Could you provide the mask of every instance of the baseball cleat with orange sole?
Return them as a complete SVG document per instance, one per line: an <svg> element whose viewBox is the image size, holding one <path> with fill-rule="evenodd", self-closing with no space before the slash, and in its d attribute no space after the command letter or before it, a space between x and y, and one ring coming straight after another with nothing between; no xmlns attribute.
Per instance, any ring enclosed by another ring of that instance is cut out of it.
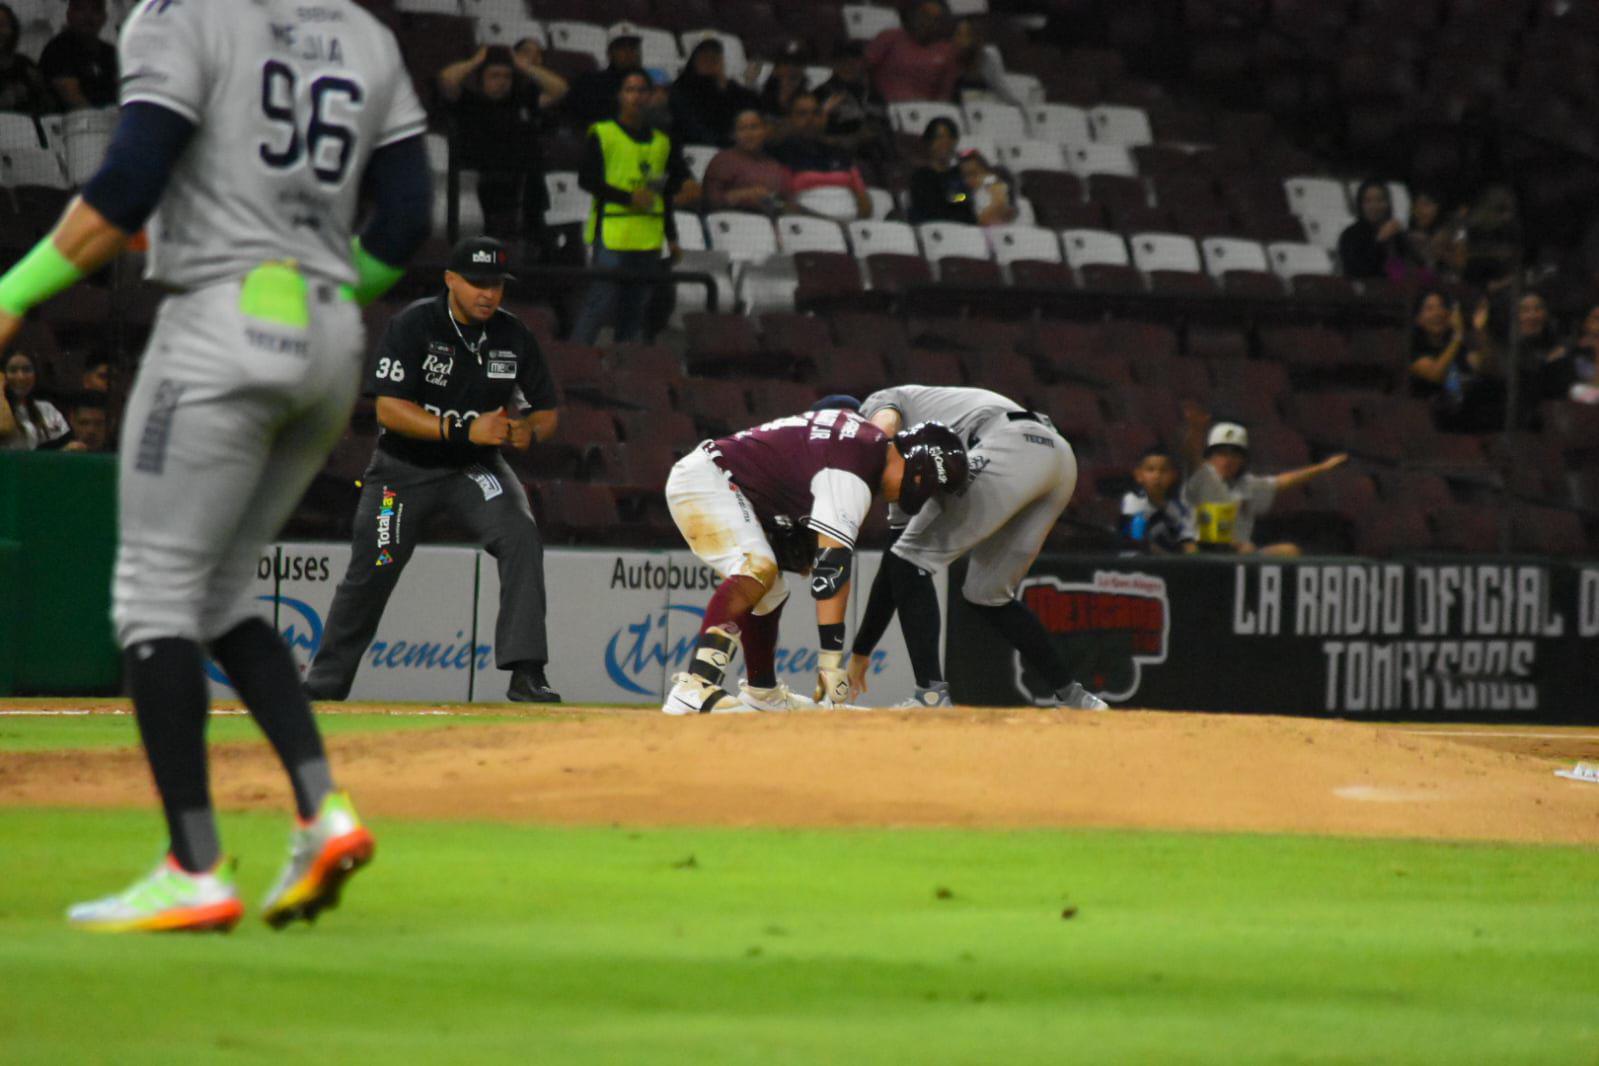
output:
<svg viewBox="0 0 1599 1066"><path fill-rule="evenodd" d="M91 932L228 932L243 917L244 909L237 895L232 862L223 859L210 872L192 873L181 868L170 855L166 855L156 869L119 895L73 905L66 914L71 925Z"/></svg>
<svg viewBox="0 0 1599 1066"><path fill-rule="evenodd" d="M334 792L326 796L315 820L296 828L291 839L290 860L263 905L262 917L273 929L281 929L296 920L314 921L319 912L337 907L345 882L372 859L375 849L374 837L361 823L346 793Z"/></svg>

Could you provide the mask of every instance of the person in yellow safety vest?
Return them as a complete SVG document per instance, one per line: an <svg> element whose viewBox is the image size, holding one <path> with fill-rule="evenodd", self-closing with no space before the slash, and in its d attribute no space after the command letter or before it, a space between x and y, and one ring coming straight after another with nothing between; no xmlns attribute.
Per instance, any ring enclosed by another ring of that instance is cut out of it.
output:
<svg viewBox="0 0 1599 1066"><path fill-rule="evenodd" d="M592 249L591 266L596 269L625 270L645 276L641 281L594 280L588 287L570 338L578 343L593 344L603 326L612 325L616 343L638 339L644 334L646 309L655 285L647 276L664 274L669 268L663 245L674 262L681 255L673 213L673 199L691 178L679 148L666 133L649 125L644 113L651 82L642 71L625 75L618 94L618 117L591 125L578 175L580 186L594 198L585 229L585 239Z"/></svg>

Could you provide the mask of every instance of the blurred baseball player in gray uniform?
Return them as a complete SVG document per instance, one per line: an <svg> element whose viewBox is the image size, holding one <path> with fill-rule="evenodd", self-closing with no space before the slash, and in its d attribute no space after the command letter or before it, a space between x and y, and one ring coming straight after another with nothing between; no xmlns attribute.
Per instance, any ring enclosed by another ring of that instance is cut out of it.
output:
<svg viewBox="0 0 1599 1066"><path fill-rule="evenodd" d="M1083 709L1104 709L1107 705L1074 680L1039 619L1017 598L1018 588L1076 487L1077 465L1072 449L1047 418L993 392L982 389L908 385L877 391L862 401L860 414L891 435L904 426L935 420L953 429L966 444L971 478L963 494L935 499L914 517L890 508L890 526L902 529L879 569L853 647L849 669L854 691L865 691L870 656L897 608L917 687L916 697L906 705L949 706L949 688L939 662L940 615L932 576L969 552L971 557L962 595L1053 687L1048 704Z"/></svg>
<svg viewBox="0 0 1599 1066"><path fill-rule="evenodd" d="M267 898L262 917L276 927L334 905L345 877L371 857L374 843L344 794L335 791L319 734L287 648L246 595L262 547L278 532L344 427L359 384L364 338L359 307L392 286L427 231L431 202L422 113L392 34L352 0L138 0L122 32L120 121L103 165L52 232L0 280L0 344L9 343L28 309L110 261L149 220L148 278L167 289L123 422L114 618L139 727L168 822L169 851L154 871L120 895L72 907L68 918L81 927L103 931L229 929L243 915L230 863L222 857L209 794L204 736L208 709L203 646L220 662L289 772L299 818L286 868ZM372 205L372 220L352 243L352 228L363 190Z"/></svg>

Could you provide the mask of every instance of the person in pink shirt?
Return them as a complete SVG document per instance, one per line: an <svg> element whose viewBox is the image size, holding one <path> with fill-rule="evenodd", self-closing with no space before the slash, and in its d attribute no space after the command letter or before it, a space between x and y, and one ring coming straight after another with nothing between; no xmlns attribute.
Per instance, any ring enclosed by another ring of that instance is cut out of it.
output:
<svg viewBox="0 0 1599 1066"><path fill-rule="evenodd" d="M782 209L791 192L792 178L788 168L766 153L765 145L769 130L765 118L759 111L751 109L737 114L732 131L734 146L717 153L707 167L703 184L706 203L711 210L756 210L774 213Z"/></svg>
<svg viewBox="0 0 1599 1066"><path fill-rule="evenodd" d="M907 27L882 31L866 48L866 60L877 92L889 103L918 100L949 100L962 71L960 49L953 39L949 13L942 0L920 0L909 14Z"/></svg>

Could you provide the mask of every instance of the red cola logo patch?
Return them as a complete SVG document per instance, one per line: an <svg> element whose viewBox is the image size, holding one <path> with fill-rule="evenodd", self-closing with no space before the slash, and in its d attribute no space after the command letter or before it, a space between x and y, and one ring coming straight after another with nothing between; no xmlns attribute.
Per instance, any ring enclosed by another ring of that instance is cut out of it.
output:
<svg viewBox="0 0 1599 1066"><path fill-rule="evenodd" d="M1143 663L1159 664L1166 660L1170 625L1170 611L1165 579L1141 573L1096 571L1089 583L1067 581L1050 575L1031 576L1021 583L1020 599L1035 613L1055 640L1077 680L1109 700L1122 700L1134 695L1139 688ZM1019 654L1015 656L1016 677L1021 690L1038 698L1049 694L1050 688L1043 678L1024 668Z"/></svg>

